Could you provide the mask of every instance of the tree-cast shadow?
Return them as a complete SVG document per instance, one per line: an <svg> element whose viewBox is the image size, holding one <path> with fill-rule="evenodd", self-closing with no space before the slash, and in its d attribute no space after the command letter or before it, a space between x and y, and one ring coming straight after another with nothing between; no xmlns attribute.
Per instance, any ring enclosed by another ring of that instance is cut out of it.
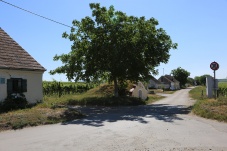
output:
<svg viewBox="0 0 227 151"><path fill-rule="evenodd" d="M190 112L191 108L186 106L179 105L157 104L153 104L151 105L136 106L128 107L75 107L75 109L79 110L83 113L87 115L85 118L81 119L74 120L69 122L62 123L63 125L74 124L78 124L83 125L101 127L99 126L104 126L104 122L108 122L127 121L136 121L141 123L146 124L148 123L147 118L154 118L161 121L166 122L173 122L176 120L184 120L177 115L180 114L187 114Z"/></svg>

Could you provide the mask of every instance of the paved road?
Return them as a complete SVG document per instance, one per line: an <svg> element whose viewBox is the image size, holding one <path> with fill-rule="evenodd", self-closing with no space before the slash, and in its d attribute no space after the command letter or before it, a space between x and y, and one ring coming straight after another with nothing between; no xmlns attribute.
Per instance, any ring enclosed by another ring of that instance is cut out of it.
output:
<svg viewBox="0 0 227 151"><path fill-rule="evenodd" d="M68 123L34 127L13 131L8 131L0 133L0 151L54 151L72 151L103 151L114 150L121 151L125 150L130 151L139 150L143 151L148 150L153 151L157 150L186 151L198 151L196 150L205 151L209 150L218 151L227 151L227 124L205 119L195 116L190 113L190 105L193 104L193 100L189 99L188 94L189 89L184 89L170 95L166 98L151 105L134 107L108 108L77 108L89 114L87 118L73 121Z"/></svg>

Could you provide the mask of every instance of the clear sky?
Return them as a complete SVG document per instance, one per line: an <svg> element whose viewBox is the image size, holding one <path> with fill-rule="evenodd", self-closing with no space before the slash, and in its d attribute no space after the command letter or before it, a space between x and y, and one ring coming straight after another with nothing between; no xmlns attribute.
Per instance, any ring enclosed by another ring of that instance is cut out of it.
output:
<svg viewBox="0 0 227 151"><path fill-rule="evenodd" d="M159 22L159 26L165 29L168 35L170 35L173 42L178 43L178 49L170 51L171 56L167 64L162 64L156 69L159 69L159 73L158 77L163 74L170 74L171 70L181 67L191 73L190 77L200 76L204 74L208 74L213 75L213 71L210 68L210 63L214 61L218 62L220 66L219 70L215 72L217 78L227 78L227 0L152 0L107 0L63 0L38 0L34 1L26 0L21 1L17 0L5 0L5 1L25 9L46 17L71 26L73 19L80 20L86 16L91 16L91 11L89 7L89 3L95 2L107 7L111 5L115 6L115 10L119 10L124 12L128 15L133 15L138 17L145 16L147 20L152 17L156 18ZM0 1L0 27L4 30L43 66L47 69L42 78L49 81L55 79L55 80L68 81L64 75L50 75L49 71L61 66L61 62L53 61L53 57L57 54L68 53L70 50L71 44L68 40L61 37L63 32L69 32L70 28L55 23L33 15L6 4Z"/></svg>

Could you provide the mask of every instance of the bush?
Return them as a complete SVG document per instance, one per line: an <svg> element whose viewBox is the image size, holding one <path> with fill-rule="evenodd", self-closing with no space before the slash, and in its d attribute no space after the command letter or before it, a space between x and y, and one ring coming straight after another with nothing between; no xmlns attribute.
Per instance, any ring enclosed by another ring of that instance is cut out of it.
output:
<svg viewBox="0 0 227 151"><path fill-rule="evenodd" d="M26 99L24 94L20 93L14 93L9 95L8 95L4 102L1 103L2 112L3 111L7 111L19 109L23 109L27 107L28 107L28 103Z"/></svg>
<svg viewBox="0 0 227 151"><path fill-rule="evenodd" d="M129 93L127 93L127 89L123 88L119 89L118 92L119 96L125 96Z"/></svg>

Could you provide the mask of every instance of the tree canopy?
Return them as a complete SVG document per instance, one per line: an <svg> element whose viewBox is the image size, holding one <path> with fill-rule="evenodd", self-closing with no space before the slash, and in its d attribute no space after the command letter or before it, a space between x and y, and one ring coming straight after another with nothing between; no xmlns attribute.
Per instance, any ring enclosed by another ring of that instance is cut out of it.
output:
<svg viewBox="0 0 227 151"><path fill-rule="evenodd" d="M171 71L171 73L174 77L176 79L180 82L180 87L184 87L187 82L187 78L190 76L190 72L189 72L184 69L180 67L178 67L178 68Z"/></svg>
<svg viewBox="0 0 227 151"><path fill-rule="evenodd" d="M109 9L102 7L97 3L91 3L90 8L92 11L92 17L84 17L81 21L75 20L73 22L73 28L71 29L71 33L63 33L63 38L67 38L74 43L71 47L71 51L67 54L57 55L54 57L54 61L61 60L63 65L49 72L52 74L59 73L66 73L67 79L76 81L80 80L89 81L103 77L108 77L109 81L114 81L115 89L115 95L117 97L118 81L130 80L135 81L146 78L150 73L157 74L158 71L154 69L161 63L167 63L170 57L169 50L177 48L177 44L173 43L169 35L161 28L156 28L158 21L153 18L147 19L143 17L128 16L124 13L120 11L115 11L114 7L110 5Z"/></svg>
<svg viewBox="0 0 227 151"><path fill-rule="evenodd" d="M201 76L197 76L194 78L198 86L199 85L206 85L206 77L211 75L207 74L205 74Z"/></svg>

